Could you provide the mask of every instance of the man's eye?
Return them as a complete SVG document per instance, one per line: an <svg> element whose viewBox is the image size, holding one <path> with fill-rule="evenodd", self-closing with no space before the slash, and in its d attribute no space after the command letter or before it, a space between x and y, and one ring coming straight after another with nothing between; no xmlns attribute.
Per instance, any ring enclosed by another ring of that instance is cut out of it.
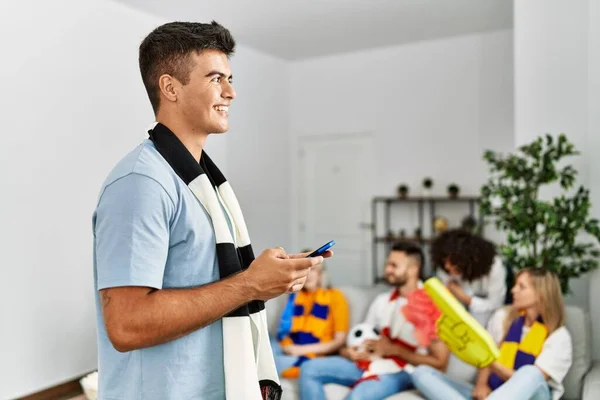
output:
<svg viewBox="0 0 600 400"><path fill-rule="evenodd" d="M212 79L213 82L218 83L220 82L221 77L216 77Z"/></svg>

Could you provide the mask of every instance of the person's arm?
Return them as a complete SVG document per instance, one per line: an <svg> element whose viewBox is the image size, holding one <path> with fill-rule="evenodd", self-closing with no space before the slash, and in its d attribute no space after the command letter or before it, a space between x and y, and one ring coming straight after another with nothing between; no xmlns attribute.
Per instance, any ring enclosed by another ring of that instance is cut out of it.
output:
<svg viewBox="0 0 600 400"><path fill-rule="evenodd" d="M398 346L394 346L395 352L391 355L396 355L413 365L428 365L444 372L447 367L450 354L449 350L441 340L434 340L427 349L429 353L425 355L410 351L404 347Z"/></svg>
<svg viewBox="0 0 600 400"><path fill-rule="evenodd" d="M286 292L294 285L294 290L300 290L310 266L321 262L322 258L304 259L290 259L282 249L264 251L247 270L224 280L195 288L163 289L162 284L170 244L169 240L171 219L175 212L175 203L160 184L147 176L132 174L120 179L107 187L101 197L94 217L95 254L97 281L105 327L109 338L118 351L127 351L159 344L175 339L211 323L244 304L254 299L266 300Z"/></svg>
<svg viewBox="0 0 600 400"><path fill-rule="evenodd" d="M343 347L345 343L347 334L343 332L336 332L333 339L331 341L312 344L304 345L290 345L283 348L284 353L292 355L299 356L308 354L312 353L322 355L326 355L335 353Z"/></svg>
<svg viewBox="0 0 600 400"><path fill-rule="evenodd" d="M342 347L340 351L340 356L341 356L352 361L365 360L369 359L370 358L370 354L366 352L362 351L358 351L356 348L348 347Z"/></svg>
<svg viewBox="0 0 600 400"><path fill-rule="evenodd" d="M263 252L247 270L226 279L193 289L164 289L160 290L144 287L118 287L101 290L102 307L107 333L115 349L122 352L148 347L174 340L210 324L252 300L272 298L287 291L293 283L306 277L309 267L319 262L319 258L309 259L282 259L286 254L277 248Z"/></svg>
<svg viewBox="0 0 600 400"><path fill-rule="evenodd" d="M488 385L489 378L491 374L491 370L490 367L486 367L479 370L478 373L476 382L476 386Z"/></svg>
<svg viewBox="0 0 600 400"><path fill-rule="evenodd" d="M495 361L489 366L490 370L496 374L504 381L506 381L511 378L514 373L515 369L509 368L501 364L497 361Z"/></svg>
<svg viewBox="0 0 600 400"><path fill-rule="evenodd" d="M491 371L489 367L481 369L478 372L476 383L471 394L474 399L478 400L482 400L487 398L491 392L491 388L489 387L488 382Z"/></svg>
<svg viewBox="0 0 600 400"><path fill-rule="evenodd" d="M124 352L156 345L176 339L212 323L242 305L251 301L257 293L249 291L250 287L243 274L238 274L227 279L208 285L192 289L168 289L158 290L146 287L119 287L100 290L103 313L108 337L117 351ZM229 293L225 297L222 293Z"/></svg>
<svg viewBox="0 0 600 400"><path fill-rule="evenodd" d="M506 284L506 270L499 257L496 257L489 276L488 282L489 282L487 298L472 296L468 304L470 312L476 312L480 313L487 312L491 312L500 307L504 304L507 289Z"/></svg>
<svg viewBox="0 0 600 400"><path fill-rule="evenodd" d="M428 353L423 355L402 346L393 343L389 338L383 336L378 340L366 341L366 348L381 356L396 356L415 366L420 365L428 365L439 370L444 371L447 366L450 354L449 350L444 343L439 340L433 340L428 348Z"/></svg>
<svg viewBox="0 0 600 400"><path fill-rule="evenodd" d="M568 331L565 327L561 327L551 334L545 341L541 352L536 359L534 364L541 372L546 381L552 380L558 383L563 381L571 366L573 361L572 339Z"/></svg>

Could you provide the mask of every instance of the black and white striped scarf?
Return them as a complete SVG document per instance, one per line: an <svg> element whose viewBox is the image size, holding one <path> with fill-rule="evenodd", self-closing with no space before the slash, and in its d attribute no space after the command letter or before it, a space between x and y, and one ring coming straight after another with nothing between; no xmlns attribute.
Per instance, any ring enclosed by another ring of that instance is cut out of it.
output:
<svg viewBox="0 0 600 400"><path fill-rule="evenodd" d="M149 132L150 139L158 151L188 187L210 215L216 239L216 249L221 280L248 268L254 258L250 240L240 206L230 185L212 160L203 151L199 164L173 132L158 122ZM227 400L257 400L261 399L278 400L281 396L281 389L269 340L265 307L263 301L254 301L230 313L222 319L226 396ZM225 213L227 213L233 230L229 229Z"/></svg>

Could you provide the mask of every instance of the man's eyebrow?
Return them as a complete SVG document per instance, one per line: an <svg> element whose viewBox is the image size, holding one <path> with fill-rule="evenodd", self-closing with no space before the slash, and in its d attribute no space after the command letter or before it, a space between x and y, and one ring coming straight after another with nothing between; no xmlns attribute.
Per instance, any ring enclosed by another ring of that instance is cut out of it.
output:
<svg viewBox="0 0 600 400"><path fill-rule="evenodd" d="M214 70L205 75L205 77L209 77L217 75L217 76L224 77L230 79L234 78L232 77L234 76L230 75L227 77L225 73L222 72L217 70Z"/></svg>

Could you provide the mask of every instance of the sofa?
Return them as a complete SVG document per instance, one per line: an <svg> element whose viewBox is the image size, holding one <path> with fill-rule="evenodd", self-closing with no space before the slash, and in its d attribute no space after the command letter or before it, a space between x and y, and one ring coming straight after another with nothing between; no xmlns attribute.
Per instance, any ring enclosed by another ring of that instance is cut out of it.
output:
<svg viewBox="0 0 600 400"><path fill-rule="evenodd" d="M566 325L571 334L573 341L573 364L563 383L565 388L564 400L600 400L600 362L592 362L591 355L591 335L588 315L579 308L569 306L566 310L567 318ZM377 294L391 290L386 286L378 286L354 287L339 287L348 301L351 313L351 326L363 321L371 302ZM454 378L473 382L476 376L476 370L455 357L451 356L447 373ZM285 295L269 301L266 304L270 334L275 335L279 318L285 302ZM350 390L346 387L335 384L329 384L325 386L327 400L342 400ZM298 388L296 380L283 379L281 383L284 392L282 400L298 400ZM415 389L390 396L385 400L419 400L423 399Z"/></svg>

